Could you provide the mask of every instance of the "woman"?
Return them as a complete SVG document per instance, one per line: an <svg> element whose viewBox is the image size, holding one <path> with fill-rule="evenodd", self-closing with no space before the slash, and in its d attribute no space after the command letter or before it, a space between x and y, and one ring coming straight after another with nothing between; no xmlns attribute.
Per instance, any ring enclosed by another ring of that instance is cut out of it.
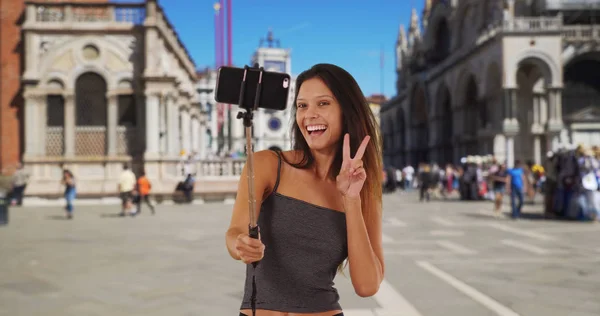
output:
<svg viewBox="0 0 600 316"><path fill-rule="evenodd" d="M76 196L76 192L75 181L74 177L71 171L66 168L63 172L63 178L61 182L65 186L65 190L64 195L66 202L66 215L68 219L72 219L73 215L73 202Z"/></svg>
<svg viewBox="0 0 600 316"><path fill-rule="evenodd" d="M255 293L256 316L300 315L327 316L343 315L338 293L332 284L337 271L341 272L346 258L355 292L362 297L369 297L377 292L385 274L382 245L382 166L379 134L375 119L357 83L351 75L339 67L328 64L317 64L297 77L294 107L295 120L291 129L294 140L294 150L283 152L262 151L255 153L255 187L260 235L259 240L248 237L248 191L245 167L242 173L230 226L226 235L227 248L232 257L247 264L260 261L255 269L248 264L243 300L239 315L252 315L251 298ZM256 276L256 291L253 291L252 275Z"/></svg>
<svg viewBox="0 0 600 316"><path fill-rule="evenodd" d="M508 173L506 167L507 166L503 163L498 166L497 170L493 173L491 177L493 185L493 190L495 195L494 200L494 216L499 217L502 213L503 197L505 193L505 189L507 184Z"/></svg>

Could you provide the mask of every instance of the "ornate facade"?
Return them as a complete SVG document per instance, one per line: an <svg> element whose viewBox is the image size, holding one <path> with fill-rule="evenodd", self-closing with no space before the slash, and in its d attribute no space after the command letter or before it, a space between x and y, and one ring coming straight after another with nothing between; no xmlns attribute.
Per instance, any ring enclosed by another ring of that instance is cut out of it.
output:
<svg viewBox="0 0 600 316"><path fill-rule="evenodd" d="M421 162L456 163L464 156L492 154L512 166L514 159L541 161L546 151L570 144L600 144L600 80L596 74L600 72L600 50L596 44L600 34L600 27L593 24L593 12L587 6L587 2L571 1L568 10L555 1L483 0L425 1L424 12L420 18L414 9L408 30L400 26L396 48L397 94L381 108L381 125L384 138L384 161L387 166L401 167Z"/></svg>
<svg viewBox="0 0 600 316"><path fill-rule="evenodd" d="M25 113L24 149L23 160L31 172L32 177L26 193L30 195L55 195L63 191L59 184L62 168L71 169L75 175L80 195L102 195L114 193L123 162L132 162L135 171L145 170L152 181L154 192L171 192L181 179L180 154L194 152L203 147L199 131L202 121L195 84L196 72L194 63L156 0L150 0L140 4L27 3L22 27L25 59L22 81Z"/></svg>

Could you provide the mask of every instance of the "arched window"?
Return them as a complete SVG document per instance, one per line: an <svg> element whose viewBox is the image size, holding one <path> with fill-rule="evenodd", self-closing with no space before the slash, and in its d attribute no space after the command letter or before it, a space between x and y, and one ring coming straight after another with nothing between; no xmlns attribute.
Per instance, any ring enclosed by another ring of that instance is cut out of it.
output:
<svg viewBox="0 0 600 316"><path fill-rule="evenodd" d="M106 154L106 141L107 105L106 95L107 91L107 85L105 80L99 75L95 73L90 72L82 74L76 81L75 88L76 113L75 154L82 156L102 156Z"/></svg>

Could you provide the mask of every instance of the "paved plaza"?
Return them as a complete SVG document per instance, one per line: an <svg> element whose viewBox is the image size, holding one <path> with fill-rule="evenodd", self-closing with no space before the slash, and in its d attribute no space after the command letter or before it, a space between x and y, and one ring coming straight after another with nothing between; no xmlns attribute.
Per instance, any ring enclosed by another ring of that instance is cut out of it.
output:
<svg viewBox="0 0 600 316"><path fill-rule="evenodd" d="M9 226L0 226L0 315L22 316L109 315L238 315L246 266L229 258L225 247L224 234L229 222L231 205L221 204L160 205L154 217L148 211L135 218L117 218L118 206L81 206L76 209L74 220L66 221L60 207L28 207L11 209ZM525 211L533 215L523 220L497 219L490 216L492 205L488 202L433 201L429 203L418 203L416 195L395 193L384 197L384 246L386 253L386 278L378 294L370 298L361 298L354 294L349 279L342 275L335 278L346 316L411 316L496 315L567 316L600 315L600 224L540 220L537 215L540 206L526 206Z"/></svg>

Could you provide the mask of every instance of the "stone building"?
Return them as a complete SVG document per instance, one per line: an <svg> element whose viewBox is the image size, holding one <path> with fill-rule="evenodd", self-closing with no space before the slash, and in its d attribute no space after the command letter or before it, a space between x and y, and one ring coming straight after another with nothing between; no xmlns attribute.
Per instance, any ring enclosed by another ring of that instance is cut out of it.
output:
<svg viewBox="0 0 600 316"><path fill-rule="evenodd" d="M397 94L381 108L381 124L384 137L384 161L387 166L401 167L421 162L458 163L463 156L491 154L511 165L514 159L542 161L546 151L573 144L600 144L600 68L597 40L600 36L600 25L594 25L600 6L588 6L599 1L571 1L564 5L563 1L479 0L426 0L422 16L413 10L408 30L400 26L396 48Z"/></svg>
<svg viewBox="0 0 600 316"><path fill-rule="evenodd" d="M22 46L21 26L23 22L22 18L25 7L25 0L0 0L0 55L0 175L12 174L20 161L23 149L23 119L24 115L21 85L23 45ZM39 3L47 2L58 3L62 2L81 3L97 3L108 2L105 0L38 0Z"/></svg>
<svg viewBox="0 0 600 316"><path fill-rule="evenodd" d="M74 2L58 3L26 2L22 27L23 56L24 62L21 81L24 101L24 146L23 159L32 176L26 194L31 195L59 195L63 190L59 183L63 167L72 170L76 178L80 196L95 195L114 195L117 189L117 180L124 162L130 162L138 173L144 168L152 181L154 193L172 192L177 182L181 180L181 153L190 153L202 147L198 131L202 119L195 85L196 66L156 0L138 4L104 3L82 4Z"/></svg>

